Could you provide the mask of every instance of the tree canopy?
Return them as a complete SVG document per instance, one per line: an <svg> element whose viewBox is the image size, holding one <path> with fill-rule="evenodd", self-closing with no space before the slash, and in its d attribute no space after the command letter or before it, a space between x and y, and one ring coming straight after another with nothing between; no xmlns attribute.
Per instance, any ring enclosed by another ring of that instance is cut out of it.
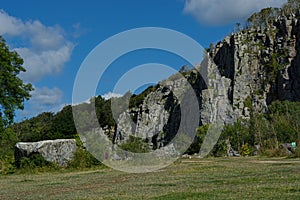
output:
<svg viewBox="0 0 300 200"><path fill-rule="evenodd" d="M0 128L12 123L15 115L15 110L24 108L24 99L28 100L30 97L30 93L33 89L32 85L28 83L26 85L18 76L20 72L25 72L26 70L23 66L23 59L14 51L10 51L4 39L0 35Z"/></svg>

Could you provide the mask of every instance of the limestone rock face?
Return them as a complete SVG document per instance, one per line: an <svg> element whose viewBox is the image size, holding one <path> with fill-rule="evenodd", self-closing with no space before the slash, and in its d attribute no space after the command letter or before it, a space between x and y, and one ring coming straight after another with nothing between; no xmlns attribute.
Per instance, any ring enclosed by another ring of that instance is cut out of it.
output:
<svg viewBox="0 0 300 200"><path fill-rule="evenodd" d="M300 101L300 13L287 16L282 15L275 18L269 25L246 29L232 34L211 48L202 63L197 68L201 72L201 76L193 71L183 77L178 76L175 80L171 81L172 77L159 86L156 90L147 95L142 104L137 108L132 108L120 115L118 127L116 132L115 143L120 143L127 140L131 135L146 139L147 138L150 146L162 147L175 135L181 118L180 107L180 97L185 91L185 85L184 80L188 80L194 88L198 100L200 111L199 116L200 120L199 125L209 124L219 122L226 124L234 123L239 118L250 118L250 112L263 113L267 111L269 104L276 100Z"/></svg>
<svg viewBox="0 0 300 200"><path fill-rule="evenodd" d="M137 107L129 109L120 115L118 121L118 126L115 135L114 143L119 144L127 141L130 135L145 139L149 145L150 149L154 149L164 147L176 134L180 127L181 115L182 109L185 108L185 115L191 114L197 108L193 106L198 103L196 98L200 98L199 93L195 92L192 96L187 92L193 91L192 86L181 74L177 74L159 83L155 91L153 91L146 96L142 104ZM194 97L193 102L187 102ZM182 129L187 129L182 123ZM196 78L194 78L195 84L198 83ZM196 119L200 114L198 111Z"/></svg>
<svg viewBox="0 0 300 200"><path fill-rule="evenodd" d="M20 165L22 158L27 157L35 153L37 153L44 157L47 161L57 163L58 165L65 166L67 165L67 162L73 159L77 148L75 139L59 139L57 140L50 140L35 142L18 142L15 146L15 159L18 167L20 167Z"/></svg>
<svg viewBox="0 0 300 200"><path fill-rule="evenodd" d="M218 69L217 65L209 60L207 64L208 74L208 82L207 89L202 90L202 99L201 120L202 124L208 124L216 122L229 123L234 122L234 117L233 108L230 100L231 84L231 79L225 77L221 75Z"/></svg>
<svg viewBox="0 0 300 200"><path fill-rule="evenodd" d="M142 138L147 140L151 149L154 145L159 147L163 145L165 133L171 116L174 109L174 105L177 104L177 97L175 97L173 92L171 92L170 88L166 86L162 86L155 91L148 94L141 105L137 108L128 109L128 110L120 115L118 121L118 126L116 132L115 139L114 143L118 144L128 140L130 135ZM172 86L177 86L175 82ZM171 127L175 127L173 123Z"/></svg>
<svg viewBox="0 0 300 200"><path fill-rule="evenodd" d="M214 48L210 49L206 65L201 67L207 68L208 88L202 91L202 123L205 124L220 120L226 123L234 122L238 117L249 118L249 110L262 113L266 111L269 104L275 100L279 100L300 101L300 23L298 19L294 14L290 16L279 16L270 26L266 27L251 28L232 34L217 44Z"/></svg>

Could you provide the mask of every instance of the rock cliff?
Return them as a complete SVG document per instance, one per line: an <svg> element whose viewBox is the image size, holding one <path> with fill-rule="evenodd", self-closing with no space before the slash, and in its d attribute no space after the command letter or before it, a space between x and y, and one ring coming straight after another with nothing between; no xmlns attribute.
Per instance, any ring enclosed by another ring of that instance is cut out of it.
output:
<svg viewBox="0 0 300 200"><path fill-rule="evenodd" d="M203 91L204 112L208 113L203 119L203 123L210 123L216 118L221 118L225 122L231 122L240 117L248 118L250 110L257 112L265 112L269 104L275 100L279 100L300 101L300 63L299 46L300 42L299 37L300 25L297 14L292 14L288 16L278 16L269 26L251 28L235 33L227 37L216 45L209 53L209 57L212 62L208 62L208 71L209 87L208 91ZM214 112L213 108L218 102L221 104L218 108L218 112ZM217 92L216 97L212 95L211 89ZM215 99L211 103L209 99Z"/></svg>
<svg viewBox="0 0 300 200"><path fill-rule="evenodd" d="M277 16L266 24L258 26L252 26L231 34L210 49L202 63L195 68L206 72L201 76L197 70L192 70L182 76L174 75L167 80L159 83L156 90L147 95L142 104L138 107L132 108L120 115L118 127L115 131L115 138L114 142L117 144L124 142L132 135L146 139L150 148L158 148L167 144L177 131L181 117L180 108L180 100L177 98L184 93L184 80L189 81L193 88L197 96L197 104L200 108L199 117L199 125L214 123L218 121L226 124L235 122L239 118L249 118L251 112L266 112L269 104L275 100L279 100L300 101L300 29L299 12L298 14L280 15Z"/></svg>

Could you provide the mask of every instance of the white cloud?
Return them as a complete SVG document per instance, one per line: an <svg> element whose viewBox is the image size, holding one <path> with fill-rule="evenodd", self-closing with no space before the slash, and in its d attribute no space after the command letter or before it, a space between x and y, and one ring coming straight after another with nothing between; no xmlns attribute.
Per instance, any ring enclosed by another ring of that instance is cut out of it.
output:
<svg viewBox="0 0 300 200"><path fill-rule="evenodd" d="M0 30L0 35L8 34L11 35L19 35L21 31L22 33L24 29L24 23L20 20L14 17L12 17L8 15L2 10L0 12L0 25L1 23Z"/></svg>
<svg viewBox="0 0 300 200"><path fill-rule="evenodd" d="M63 93L59 88L55 87L51 89L47 87L43 87L41 88L34 88L36 89L32 92L31 93L32 96L30 101L31 103L37 105L38 103L38 107L42 106L52 106L61 103Z"/></svg>
<svg viewBox="0 0 300 200"><path fill-rule="evenodd" d="M86 104L90 104L91 103L91 99L87 99L87 100L80 102L72 102L72 104L70 105L75 106L86 103Z"/></svg>
<svg viewBox="0 0 300 200"><path fill-rule="evenodd" d="M20 46L14 47L15 49L20 55L24 60L24 66L27 70L26 73L21 73L20 76L24 81L28 82L32 82L37 81L47 75L59 73L63 68L70 58L74 47L74 44L67 40L62 29L58 26L47 26L43 25L40 21L23 21L15 17L9 15L1 9L0 11L0 35L6 35L13 39L15 38L25 40L28 44L28 46Z"/></svg>
<svg viewBox="0 0 300 200"><path fill-rule="evenodd" d="M108 99L115 97L121 97L124 95L120 94L111 92L109 92L101 96L103 97L103 98L107 100Z"/></svg>
<svg viewBox="0 0 300 200"><path fill-rule="evenodd" d="M34 87L35 90L31 92L31 96L32 95L30 100L25 102L25 109L23 110L17 110L16 113L16 121L19 121L33 117L43 112L53 112L55 113L61 110L66 104L62 102L63 93L60 89L56 87L52 88L44 87L40 88Z"/></svg>
<svg viewBox="0 0 300 200"><path fill-rule="evenodd" d="M271 7L281 7L288 0L186 0L185 2L184 13L189 13L196 17L199 22L204 24L213 25L218 25L227 24L238 21L243 20L250 16L251 14L260 10L264 8Z"/></svg>
<svg viewBox="0 0 300 200"><path fill-rule="evenodd" d="M55 50L41 51L39 54L31 50L33 49L27 48L17 48L15 49L25 61L26 70L28 70L24 73L21 73L20 76L23 80L29 81L31 82L38 81L40 78L50 74L56 74L60 72L64 66L64 65L70 58L72 50L72 44L71 44L60 47L60 49Z"/></svg>
<svg viewBox="0 0 300 200"><path fill-rule="evenodd" d="M68 104L64 103L59 104L54 106L48 107L43 106L37 107L33 105L27 105L24 110L17 110L16 113L16 117L15 121L18 122L34 117L43 112L51 112L56 113L62 110Z"/></svg>
<svg viewBox="0 0 300 200"><path fill-rule="evenodd" d="M89 30L85 28L82 27L80 23L77 23L72 26L73 30L72 36L75 38L78 38L82 35L88 32L89 32Z"/></svg>

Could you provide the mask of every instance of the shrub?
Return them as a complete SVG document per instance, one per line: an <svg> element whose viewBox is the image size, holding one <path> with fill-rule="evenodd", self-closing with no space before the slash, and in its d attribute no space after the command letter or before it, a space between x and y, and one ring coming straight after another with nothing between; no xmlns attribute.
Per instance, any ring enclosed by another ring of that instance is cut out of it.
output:
<svg viewBox="0 0 300 200"><path fill-rule="evenodd" d="M14 158L11 156L5 156L0 159L0 174L11 174L15 172L16 170L16 168L14 164Z"/></svg>
<svg viewBox="0 0 300 200"><path fill-rule="evenodd" d="M7 128L2 132L0 134L0 158L6 156L13 156L14 154L14 146L18 141L18 139L16 135L11 128Z"/></svg>
<svg viewBox="0 0 300 200"><path fill-rule="evenodd" d="M130 99L129 104L129 108L134 108L134 107L138 108L140 104L141 105L142 104L144 100L147 96L147 95L156 90L159 86L160 85L155 85L157 86L150 86L145 90L141 93L137 95L133 94Z"/></svg>
<svg viewBox="0 0 300 200"><path fill-rule="evenodd" d="M99 165L102 163L96 159L93 155L84 149L80 147L78 148L77 148L74 159L68 162L68 168L74 168L79 169L86 168L94 166Z"/></svg>
<svg viewBox="0 0 300 200"><path fill-rule="evenodd" d="M249 96L244 100L243 104L244 102L244 106L249 108L252 109L252 100L251 96Z"/></svg>
<svg viewBox="0 0 300 200"><path fill-rule="evenodd" d="M46 171L57 170L61 168L55 163L50 162L46 160L43 156L37 153L34 153L29 156L30 157L25 157L21 159L20 165L19 168L22 173L31 173L42 172Z"/></svg>
<svg viewBox="0 0 300 200"><path fill-rule="evenodd" d="M248 143L243 144L245 145L242 145L240 152L241 150L241 155L244 156L249 156L251 153L251 151L249 147Z"/></svg>
<svg viewBox="0 0 300 200"><path fill-rule="evenodd" d="M293 157L296 158L300 158L300 149L298 146L295 150Z"/></svg>
<svg viewBox="0 0 300 200"><path fill-rule="evenodd" d="M207 124L202 126L201 126L197 128L195 137L193 141L193 142L185 153L190 155L195 153L199 153L201 148L201 146L206 135L209 127L209 124Z"/></svg>
<svg viewBox="0 0 300 200"><path fill-rule="evenodd" d="M125 143L120 145L120 148L126 151L129 151L135 153L145 153L149 152L149 145L141 138L136 137L132 136L130 136L129 140Z"/></svg>
<svg viewBox="0 0 300 200"><path fill-rule="evenodd" d="M219 157L226 156L227 154L227 144L225 140L219 140L215 146L214 147L212 151L213 156Z"/></svg>
<svg viewBox="0 0 300 200"><path fill-rule="evenodd" d="M47 161L43 156L37 153L34 153L32 154L28 157L22 159L21 162L21 167L25 168L27 167L32 168L39 167L43 167L50 166L51 164L51 162Z"/></svg>
<svg viewBox="0 0 300 200"><path fill-rule="evenodd" d="M267 149L263 151L261 155L269 157L284 157L289 156L289 155L285 149L281 148L276 148L272 149Z"/></svg>
<svg viewBox="0 0 300 200"><path fill-rule="evenodd" d="M223 131L221 135L220 140L224 140L224 141L228 139L230 142L234 150L240 151L242 146L246 143L250 144L254 144L253 139L254 138L252 134L253 131L250 131L250 126L249 121L243 119L239 119L233 124L231 124L225 125Z"/></svg>

